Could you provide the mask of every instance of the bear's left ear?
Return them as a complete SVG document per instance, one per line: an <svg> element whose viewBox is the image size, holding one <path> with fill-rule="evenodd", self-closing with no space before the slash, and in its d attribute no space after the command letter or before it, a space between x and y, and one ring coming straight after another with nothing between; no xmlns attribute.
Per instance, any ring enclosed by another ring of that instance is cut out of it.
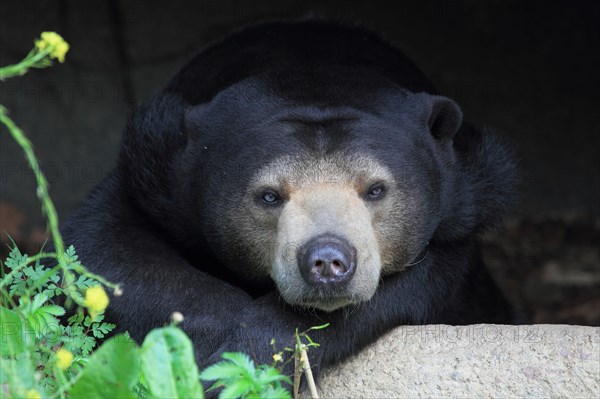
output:
<svg viewBox="0 0 600 399"><path fill-rule="evenodd" d="M462 122L462 112L459 106L453 101L446 97L424 93L419 93L414 96L419 108L424 111L423 115L427 128L434 137L439 140L451 140L454 136L460 127Z"/></svg>

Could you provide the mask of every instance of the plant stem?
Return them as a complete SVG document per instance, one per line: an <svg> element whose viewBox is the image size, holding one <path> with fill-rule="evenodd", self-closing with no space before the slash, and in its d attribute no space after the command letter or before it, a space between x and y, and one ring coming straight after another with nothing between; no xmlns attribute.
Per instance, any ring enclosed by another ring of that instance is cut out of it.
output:
<svg viewBox="0 0 600 399"><path fill-rule="evenodd" d="M33 256L28 257L26 263L29 264L37 261L42 259L51 258L56 258L57 254L53 252L41 252Z"/></svg>
<svg viewBox="0 0 600 399"><path fill-rule="evenodd" d="M42 207L47 217L49 229L54 243L56 254L58 259L62 258L64 254L64 243L58 227L58 216L54 205L48 194L48 183L40 168L37 160L34 154L32 145L23 132L8 116L4 107L0 105L0 122L6 126L13 137L22 148L29 164L35 175L37 186L37 193L38 197L42 203Z"/></svg>
<svg viewBox="0 0 600 399"><path fill-rule="evenodd" d="M0 80L4 80L16 76L21 76L25 74L29 69L33 67L35 68L37 63L45 58L49 54L50 48L34 54L33 56L31 51L23 60L16 64L10 65L5 66L0 68Z"/></svg>
<svg viewBox="0 0 600 399"><path fill-rule="evenodd" d="M302 370L298 353L294 353L294 367L293 390L293 399L298 399L299 395L300 382L302 374Z"/></svg>
<svg viewBox="0 0 600 399"><path fill-rule="evenodd" d="M319 399L319 397L314 379L308 358L307 354L306 345L302 345L300 349L300 360L304 373L305 373L308 386L311 393L311 399Z"/></svg>
<svg viewBox="0 0 600 399"><path fill-rule="evenodd" d="M118 284L110 282L103 277L97 274L93 273L89 271L83 265L79 265L77 266L73 266L73 270L82 275L84 275L97 281L103 285L110 288L115 289L115 287L116 289Z"/></svg>

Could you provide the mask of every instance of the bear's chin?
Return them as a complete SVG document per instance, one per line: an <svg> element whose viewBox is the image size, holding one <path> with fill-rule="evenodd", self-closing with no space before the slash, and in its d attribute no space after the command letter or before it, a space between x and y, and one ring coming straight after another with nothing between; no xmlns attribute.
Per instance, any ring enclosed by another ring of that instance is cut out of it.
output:
<svg viewBox="0 0 600 399"><path fill-rule="evenodd" d="M340 298L322 299L312 301L308 300L298 305L304 308L318 310L329 313L347 306L356 303L349 298L345 297L338 297Z"/></svg>

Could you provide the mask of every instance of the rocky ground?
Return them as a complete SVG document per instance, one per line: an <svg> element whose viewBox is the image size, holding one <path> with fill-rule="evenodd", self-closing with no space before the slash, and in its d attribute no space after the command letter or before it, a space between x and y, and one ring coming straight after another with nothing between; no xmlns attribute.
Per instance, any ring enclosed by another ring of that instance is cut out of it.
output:
<svg viewBox="0 0 600 399"><path fill-rule="evenodd" d="M556 325L506 326L487 324L483 325L461 326L433 325L429 326L402 326L391 331L357 355L322 373L318 390L321 398L556 398L600 398L600 328L592 327ZM306 391L300 398L310 397Z"/></svg>

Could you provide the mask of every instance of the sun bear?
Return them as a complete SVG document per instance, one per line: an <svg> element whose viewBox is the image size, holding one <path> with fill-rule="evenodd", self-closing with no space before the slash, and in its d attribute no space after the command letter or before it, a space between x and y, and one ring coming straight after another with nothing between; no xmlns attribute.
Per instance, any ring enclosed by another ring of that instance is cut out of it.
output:
<svg viewBox="0 0 600 399"><path fill-rule="evenodd" d="M151 328L164 325L175 310L186 316L181 326L193 340L200 368L217 361L223 351L245 351L259 363L272 363L272 339L281 346L291 344L295 331L330 322L329 327L315 332L312 337L321 346L310 350L313 368L327 367L359 351L391 328L405 324L511 323L513 312L481 262L476 235L498 224L514 198L515 163L511 151L494 135L464 123L458 104L438 94L430 82L401 51L379 35L361 27L319 20L264 23L247 27L210 46L191 59L159 93L135 109L126 126L117 166L83 203L64 228L65 242L73 243L84 263L93 271L124 287L124 295L113 298L106 317L140 341Z"/></svg>

